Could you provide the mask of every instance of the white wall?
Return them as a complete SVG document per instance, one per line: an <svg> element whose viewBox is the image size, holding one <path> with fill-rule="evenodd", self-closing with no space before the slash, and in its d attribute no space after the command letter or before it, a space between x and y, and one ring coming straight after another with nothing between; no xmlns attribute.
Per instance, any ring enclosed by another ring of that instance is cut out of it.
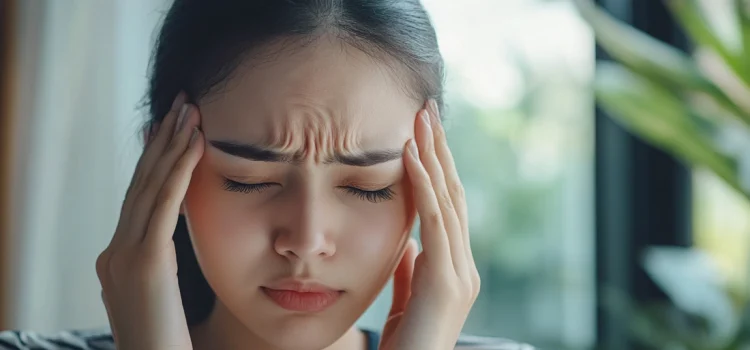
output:
<svg viewBox="0 0 750 350"><path fill-rule="evenodd" d="M142 120L135 108L146 88L146 71L153 30L161 16L165 1L141 0L98 1L92 0L62 1L27 0L20 2L18 78L16 148L12 241L16 249L13 254L11 304L9 323L10 327L46 331L104 326L107 318L99 297L100 289L94 268L95 258L108 242L117 221L120 203L140 150L137 129Z"/></svg>

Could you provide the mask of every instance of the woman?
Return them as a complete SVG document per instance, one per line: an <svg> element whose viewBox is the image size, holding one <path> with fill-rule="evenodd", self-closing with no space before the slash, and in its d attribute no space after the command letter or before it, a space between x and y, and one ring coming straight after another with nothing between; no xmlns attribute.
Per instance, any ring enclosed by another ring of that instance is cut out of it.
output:
<svg viewBox="0 0 750 350"><path fill-rule="evenodd" d="M116 232L96 264L113 335L95 336L66 332L68 345L78 341L82 349L116 345L117 349L387 349L392 350L453 349L479 289L479 278L470 249L465 198L441 125L443 64L432 25L419 0L176 0L166 15L154 50L147 100L151 117L144 130L146 145L125 198ZM393 305L382 335L357 329L354 325L393 275L395 283ZM416 216L421 218L422 253L409 235ZM5 346L19 346L7 337Z"/></svg>

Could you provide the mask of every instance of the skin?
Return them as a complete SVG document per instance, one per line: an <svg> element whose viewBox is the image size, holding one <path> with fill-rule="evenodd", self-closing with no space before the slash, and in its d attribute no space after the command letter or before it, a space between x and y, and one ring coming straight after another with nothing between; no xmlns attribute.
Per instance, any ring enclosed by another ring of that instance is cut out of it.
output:
<svg viewBox="0 0 750 350"><path fill-rule="evenodd" d="M414 101L383 63L326 36L315 43L261 65L245 64L235 73L226 88L181 111L185 96L178 96L171 111L149 143L137 167L112 244L98 257L97 267L108 312L119 349L364 349L364 338L353 325L393 275L395 282L393 308L383 333L381 349L452 349L480 286L469 247L465 200L434 104ZM217 305L206 322L188 330L181 307L171 235L180 209L186 217L200 266L217 296ZM267 298L259 288L287 278L311 280L344 291L340 299L326 310L314 313L295 313L282 309ZM283 155L282 161L248 160L225 146L230 143L260 146ZM397 155L392 160L376 164L341 164L335 160L370 153ZM417 214L423 219L420 233L424 249L420 254L408 235ZM253 191L232 191L225 186L227 179L242 184L268 184ZM363 197L353 190L374 191L389 187L389 198Z"/></svg>
<svg viewBox="0 0 750 350"><path fill-rule="evenodd" d="M200 102L201 126L208 141L206 150L193 175L184 206L199 263L219 302L207 323L194 333L231 342L224 348L239 348L238 344L252 344L259 349L320 349L334 342L346 332L358 332L351 326L374 299L392 274L404 250L416 212L400 154L404 143L413 136L414 117L422 106L403 94L398 84L385 69L362 52L323 38L317 45L311 45L283 59L257 66L247 65L239 70L225 92ZM279 308L258 288L286 278L307 279L346 291L337 303L320 313L301 315ZM228 154L212 144L218 141L257 145L295 158L288 162L267 162L250 160ZM399 157L384 163L368 166L356 166L327 162L336 155L353 155L387 149ZM393 199L370 202L348 192L348 187L370 191L391 188ZM222 188L226 179L248 184L269 183L269 188L249 193L232 192ZM239 337L227 335L229 329L249 329ZM352 344L332 348L353 349Z"/></svg>

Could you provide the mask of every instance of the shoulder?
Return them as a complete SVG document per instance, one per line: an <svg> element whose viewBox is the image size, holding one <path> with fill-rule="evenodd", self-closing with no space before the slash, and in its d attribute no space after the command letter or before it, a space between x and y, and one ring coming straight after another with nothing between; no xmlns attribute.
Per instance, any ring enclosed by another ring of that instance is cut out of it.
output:
<svg viewBox="0 0 750 350"><path fill-rule="evenodd" d="M109 330L101 329L99 330L73 331L66 331L49 334L44 334L28 331L20 331L14 330L0 331L0 350L24 350L28 349L41 350L73 349L80 350L115 350L113 338Z"/></svg>

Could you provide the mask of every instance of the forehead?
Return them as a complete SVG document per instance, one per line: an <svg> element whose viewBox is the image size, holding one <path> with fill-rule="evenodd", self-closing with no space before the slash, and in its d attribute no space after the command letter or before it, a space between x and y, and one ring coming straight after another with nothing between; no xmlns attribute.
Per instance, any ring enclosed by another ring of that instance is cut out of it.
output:
<svg viewBox="0 0 750 350"><path fill-rule="evenodd" d="M377 144L403 142L413 135L414 118L422 104L406 93L405 86L396 76L398 69L390 69L385 62L381 62L358 50L333 39L321 38L314 43L292 50L285 50L261 62L250 60L239 67L223 90L201 102L202 124L209 138L227 138L271 143L283 133L314 132L320 134L322 129L330 133L348 134L349 138L356 138L358 144Z"/></svg>

